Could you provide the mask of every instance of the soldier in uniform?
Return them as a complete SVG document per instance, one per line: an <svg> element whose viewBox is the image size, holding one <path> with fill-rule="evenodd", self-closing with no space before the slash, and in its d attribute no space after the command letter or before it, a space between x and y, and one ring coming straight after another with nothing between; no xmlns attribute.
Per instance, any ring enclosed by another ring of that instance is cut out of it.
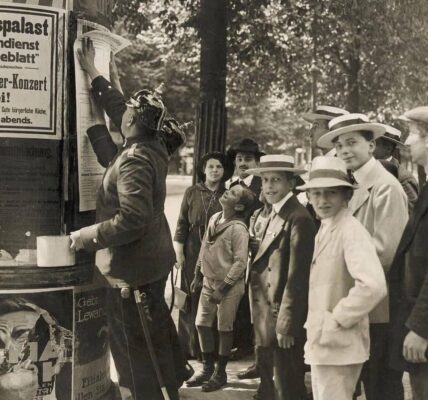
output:
<svg viewBox="0 0 428 400"><path fill-rule="evenodd" d="M175 261L175 256L169 227L164 212L168 158L167 146L158 134L167 112L159 96L147 90L138 91L128 101L101 76L94 64L95 51L90 39L84 39L82 49L78 54L83 69L89 74L97 100L120 130L125 140L122 148L115 153L112 147L109 163L97 196L96 223L71 233L72 246L77 250L96 251L96 264L108 283L107 292L107 314L112 354L119 377L119 383L123 398L137 400L163 398L140 323L138 311L134 298L128 294L134 289L139 289L145 298L146 309L149 319L150 336L170 399L178 399L178 389L186 378L185 361L179 345L176 331L164 298L164 292L166 281ZM92 128L99 132L99 137L106 137L106 125L97 125Z"/></svg>

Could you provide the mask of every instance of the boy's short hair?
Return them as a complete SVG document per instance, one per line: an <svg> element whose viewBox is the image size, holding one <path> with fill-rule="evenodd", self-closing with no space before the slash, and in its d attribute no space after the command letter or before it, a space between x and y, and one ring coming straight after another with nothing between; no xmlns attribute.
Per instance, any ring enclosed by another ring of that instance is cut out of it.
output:
<svg viewBox="0 0 428 400"><path fill-rule="evenodd" d="M246 219L249 217L249 213L252 212L257 201L257 197L256 196L251 189L244 187L243 188L242 193L239 200L238 204L242 204L245 208L242 210L237 210L236 213L239 217Z"/></svg>
<svg viewBox="0 0 428 400"><path fill-rule="evenodd" d="M374 140L374 137L373 132L369 131L361 130L356 130L358 131L354 131L354 133L359 133L366 141L370 141ZM336 143L339 137L339 135L332 140L333 143Z"/></svg>

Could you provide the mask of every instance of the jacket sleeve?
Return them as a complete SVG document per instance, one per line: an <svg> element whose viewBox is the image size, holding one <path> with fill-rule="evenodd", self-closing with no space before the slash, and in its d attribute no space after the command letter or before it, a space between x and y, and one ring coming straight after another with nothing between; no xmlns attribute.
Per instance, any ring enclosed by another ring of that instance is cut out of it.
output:
<svg viewBox="0 0 428 400"><path fill-rule="evenodd" d="M355 283L346 297L342 298L336 305L332 311L333 317L340 325L346 328L350 328L357 323L373 309L387 294L387 289L385 276L374 246L368 233L363 226L355 226L350 226L350 231L344 232L343 239L344 256L347 269Z"/></svg>
<svg viewBox="0 0 428 400"><path fill-rule="evenodd" d="M425 278L418 297L409 317L406 323L407 327L418 335L428 340L428 273L426 273Z"/></svg>
<svg viewBox="0 0 428 400"><path fill-rule="evenodd" d="M408 220L408 212L406 196L401 188L390 185L381 185L377 190L373 200L374 208L374 229L373 238L377 254L383 267L385 274L388 274L396 251L402 235Z"/></svg>
<svg viewBox="0 0 428 400"><path fill-rule="evenodd" d="M86 130L93 149L97 157L99 164L106 168L110 162L116 154L118 150L110 135L106 126L104 125L95 125Z"/></svg>
<svg viewBox="0 0 428 400"><path fill-rule="evenodd" d="M231 243L233 259L233 263L228 273L224 280L225 283L232 286L240 279L245 275L245 271L247 266L248 258L248 247L249 235L247 229L243 226L239 224L233 224L231 231Z"/></svg>
<svg viewBox="0 0 428 400"><path fill-rule="evenodd" d="M136 240L141 237L149 221L153 221L153 210L152 189L154 169L148 157L140 153L132 155L123 154L120 161L117 185L117 189L120 207L117 213L113 218L91 226L82 228L80 231L84 247L87 251L94 251L103 248L122 245Z"/></svg>
<svg viewBox="0 0 428 400"><path fill-rule="evenodd" d="M116 89L112 87L111 83L102 76L98 76L91 83L95 97L97 101L103 108L107 114L110 119L111 119L118 129L122 129L121 128L122 117L126 109L126 103L125 99L121 93Z"/></svg>
<svg viewBox="0 0 428 400"><path fill-rule="evenodd" d="M409 205L409 210L412 210L417 200L419 192L419 186L416 180L412 174L406 169L400 165L399 172L399 180L407 196Z"/></svg>
<svg viewBox="0 0 428 400"><path fill-rule="evenodd" d="M189 214L190 206L189 202L191 197L192 187L188 187L185 192L182 201L174 237L174 241L185 244L187 240L190 227Z"/></svg>
<svg viewBox="0 0 428 400"><path fill-rule="evenodd" d="M301 333L305 321L307 316L308 298L309 276L314 247L315 227L311 217L308 215L294 221L291 228L290 247L290 253L287 282L284 291L278 315L276 327L276 332L286 335L297 336Z"/></svg>

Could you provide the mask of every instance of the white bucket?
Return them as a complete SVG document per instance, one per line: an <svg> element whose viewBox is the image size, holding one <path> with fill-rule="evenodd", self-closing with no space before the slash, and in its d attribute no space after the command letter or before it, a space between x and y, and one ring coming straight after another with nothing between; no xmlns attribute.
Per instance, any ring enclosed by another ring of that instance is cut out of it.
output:
<svg viewBox="0 0 428 400"><path fill-rule="evenodd" d="M63 236L37 236L37 265L40 267L50 267L71 266L75 265L75 251L70 248L71 240L69 236L61 235Z"/></svg>

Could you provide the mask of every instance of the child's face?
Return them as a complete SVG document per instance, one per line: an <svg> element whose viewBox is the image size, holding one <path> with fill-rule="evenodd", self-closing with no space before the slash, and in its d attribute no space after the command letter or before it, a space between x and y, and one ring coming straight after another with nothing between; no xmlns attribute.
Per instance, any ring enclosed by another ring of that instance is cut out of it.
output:
<svg viewBox="0 0 428 400"><path fill-rule="evenodd" d="M245 172L249 169L252 168L257 168L257 161L256 157L253 153L239 152L236 154L235 161L235 167L240 179L243 179L249 175Z"/></svg>
<svg viewBox="0 0 428 400"><path fill-rule="evenodd" d="M344 189L339 187L329 187L327 188L318 188L308 189L308 195L309 201L312 205L317 215L322 219L333 217L341 210L347 207L347 198L346 193Z"/></svg>
<svg viewBox="0 0 428 400"><path fill-rule="evenodd" d="M274 204L278 202L284 198L292 189L292 182L289 181L286 173L277 171L273 171L271 172L265 172L261 174L262 182L262 187L263 193L268 204Z"/></svg>
<svg viewBox="0 0 428 400"><path fill-rule="evenodd" d="M427 167L428 163L427 136L423 129L415 122L411 121L409 125L410 134L406 141L406 145L410 146L410 150L412 161L422 166Z"/></svg>
<svg viewBox="0 0 428 400"><path fill-rule="evenodd" d="M230 189L225 191L219 200L223 208L228 207L226 208L235 209L239 202L240 202L244 189L241 185L235 185Z"/></svg>
<svg viewBox="0 0 428 400"><path fill-rule="evenodd" d="M368 141L358 132L349 132L338 137L335 143L335 147L338 157L345 161L347 168L353 171L358 169L370 160L373 154L375 147L374 141Z"/></svg>

